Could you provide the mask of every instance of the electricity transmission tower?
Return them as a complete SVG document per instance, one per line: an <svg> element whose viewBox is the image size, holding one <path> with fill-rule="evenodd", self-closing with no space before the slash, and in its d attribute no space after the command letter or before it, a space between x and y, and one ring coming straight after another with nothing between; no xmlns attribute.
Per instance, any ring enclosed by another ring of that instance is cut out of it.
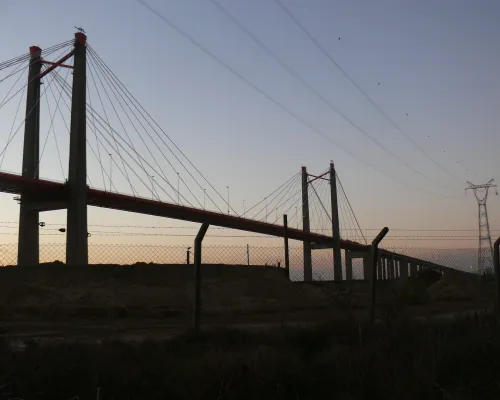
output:
<svg viewBox="0 0 500 400"><path fill-rule="evenodd" d="M472 190L474 193L478 203L479 211L478 215L479 217L479 234L478 257L478 271L482 274L491 272L493 268L493 251L488 218L487 209L487 204L488 192L490 188L495 188L498 186L493 183L495 179L491 179L485 184L476 185L468 181L469 186L464 190ZM496 193L498 196L498 191Z"/></svg>

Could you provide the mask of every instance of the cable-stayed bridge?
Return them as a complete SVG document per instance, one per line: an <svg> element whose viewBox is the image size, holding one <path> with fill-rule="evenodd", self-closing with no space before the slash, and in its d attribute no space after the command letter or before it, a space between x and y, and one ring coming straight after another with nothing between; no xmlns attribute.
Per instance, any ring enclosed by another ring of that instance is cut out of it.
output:
<svg viewBox="0 0 500 400"><path fill-rule="evenodd" d="M66 262L71 265L84 265L88 263L88 238L87 207L91 206L212 225L301 241L304 249L304 280L312 280L311 252L315 249L333 248L335 279L353 278L349 268L352 258L362 258L366 261L365 278L368 274L369 248L332 162L326 171L316 175L309 174L305 167L260 201L239 214L231 206L228 189L227 196L216 188L150 115L88 42L84 32L77 32L74 39L45 49L33 46L28 53L0 63L0 118L5 126L11 126L0 154L0 191L17 195L20 203L18 246L18 266L39 264L39 244L40 212L67 209L67 225ZM393 253L382 252L379 267L380 278L404 277L429 263ZM5 159L15 160L22 153L22 170L17 174L1 170ZM61 174L61 181L43 178L45 171L49 175ZM342 262L341 249L345 249L345 263ZM341 232L351 232L347 238ZM288 217L285 227L283 215ZM64 148L70 148L65 156Z"/></svg>

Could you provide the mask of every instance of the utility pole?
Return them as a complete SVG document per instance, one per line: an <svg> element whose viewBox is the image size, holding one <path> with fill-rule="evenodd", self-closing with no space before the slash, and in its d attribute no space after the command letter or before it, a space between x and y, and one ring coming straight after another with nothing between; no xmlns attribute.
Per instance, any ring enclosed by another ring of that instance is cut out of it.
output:
<svg viewBox="0 0 500 400"><path fill-rule="evenodd" d="M41 49L35 45L30 48L30 62L27 89L26 110L23 155L22 176L27 178L38 179L39 173L40 109L40 89L41 81L40 74L42 65L41 58ZM18 266L39 265L39 210L31 208L33 199L27 194L21 193L19 223L18 256Z"/></svg>
<svg viewBox="0 0 500 400"><path fill-rule="evenodd" d="M309 205L308 198L308 175L307 170L305 166L303 166L301 171L302 175L302 211L303 227L303 231L309 233L310 231ZM310 242L303 241L303 265L304 281L308 282L312 281L312 250Z"/></svg>
<svg viewBox="0 0 500 400"><path fill-rule="evenodd" d="M288 219L287 214L284 214L283 217L284 233L285 231L284 240L285 262L285 267L287 271L288 274L289 272L289 252L288 233Z"/></svg>
<svg viewBox="0 0 500 400"><path fill-rule="evenodd" d="M487 201L489 189L498 187L493 183L495 179L491 179L485 184L476 185L468 181L469 186L465 190L471 190L474 192L478 205L479 231L478 256L478 271L482 274L491 273L493 269L493 249L489 225L487 210ZM495 192L498 196L498 191Z"/></svg>
<svg viewBox="0 0 500 400"><path fill-rule="evenodd" d="M338 212L337 189L337 185L336 174L333 161L330 164L330 177L331 199L331 215L333 243L334 276L334 280L338 281L342 281L342 265L340 243L340 239L339 216Z"/></svg>

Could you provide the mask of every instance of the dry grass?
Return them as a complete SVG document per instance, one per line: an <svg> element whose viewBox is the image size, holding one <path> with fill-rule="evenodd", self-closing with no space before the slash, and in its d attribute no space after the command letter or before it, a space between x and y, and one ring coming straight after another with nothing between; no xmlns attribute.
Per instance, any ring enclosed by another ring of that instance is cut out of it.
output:
<svg viewBox="0 0 500 400"><path fill-rule="evenodd" d="M40 317L45 318L89 317L111 317L156 318L177 317L188 318L192 307L192 267L184 265L91 266L73 268L61 264L27 268L0 268L0 318ZM207 316L228 316L258 314L274 314L284 318L291 318L299 314L313 314L318 318L332 317L337 311L341 314L366 309L369 301L369 285L364 282L345 282L341 284L322 282L311 284L290 283L282 268L260 266L249 267L217 265L204 265L202 276L203 313ZM456 311L473 307L489 307L492 299L492 283L482 282L468 274L447 270L437 283L424 277L407 281L379 282L379 307L398 307L402 313L408 307L420 306L438 312L441 304L446 304L446 312L455 305Z"/></svg>
<svg viewBox="0 0 500 400"><path fill-rule="evenodd" d="M493 284L462 273L447 271L438 278L425 275L406 281L379 283L378 316L382 323L366 327L355 314L366 315L370 286L363 282L292 284L282 270L272 267L235 267L207 264L203 269L203 320L233 321L237 316L245 321L311 318L329 323L300 328L285 328L258 333L231 330L208 332L196 338L188 334L169 340L153 341L146 330L148 340L135 344L106 340L101 344L83 344L80 340L54 345L41 345L33 342L22 352L12 350L7 344L0 342L0 399L95 399L99 389L101 399L284 399L318 399L335 397L341 399L497 399L500 394L500 326L497 319L485 315L453 320L414 320L415 313L446 312L488 306L493 298ZM2 328L38 319L49 326L56 317L69 322L68 336L76 331L72 324L79 318L96 319L95 327L102 333L109 322L125 317L139 327L150 317L165 321L167 317L190 316L192 293L192 269L184 265L96 266L73 268L62 265L47 265L35 268L0 268L0 309L3 314Z"/></svg>
<svg viewBox="0 0 500 400"><path fill-rule="evenodd" d="M39 268L5 268L0 270L0 306L6 314L9 310L21 310L65 308L69 309L94 308L111 309L116 307L135 308L148 308L152 317L158 308L183 313L190 311L192 298L192 267L184 265L144 265L127 267L115 266L91 266L83 268L72 268L62 265L46 265ZM205 313L255 312L259 311L276 312L301 308L321 308L329 304L329 295L323 291L303 285L292 284L286 277L282 269L271 267L231 267L220 265L203 265L202 288L203 305Z"/></svg>

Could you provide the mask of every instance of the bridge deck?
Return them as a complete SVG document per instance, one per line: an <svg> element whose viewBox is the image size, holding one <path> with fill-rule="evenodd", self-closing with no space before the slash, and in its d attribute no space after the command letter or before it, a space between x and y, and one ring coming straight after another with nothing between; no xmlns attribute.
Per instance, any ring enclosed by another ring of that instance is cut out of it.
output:
<svg viewBox="0 0 500 400"><path fill-rule="evenodd" d="M230 215L199 209L128 195L115 193L94 189L88 189L88 205L93 206L162 217L198 223L206 222L215 226L280 237L284 237L285 233L283 226L267 223ZM16 174L0 172L0 191L5 193L18 194L24 193L32 196L37 199L42 199L53 204L45 210L66 208L66 184L47 180L25 178ZM289 239L309 242L319 244L332 242L332 237L320 234L310 233L295 229L289 227L288 232ZM341 240L341 249L360 250L367 249L366 245L346 240Z"/></svg>

